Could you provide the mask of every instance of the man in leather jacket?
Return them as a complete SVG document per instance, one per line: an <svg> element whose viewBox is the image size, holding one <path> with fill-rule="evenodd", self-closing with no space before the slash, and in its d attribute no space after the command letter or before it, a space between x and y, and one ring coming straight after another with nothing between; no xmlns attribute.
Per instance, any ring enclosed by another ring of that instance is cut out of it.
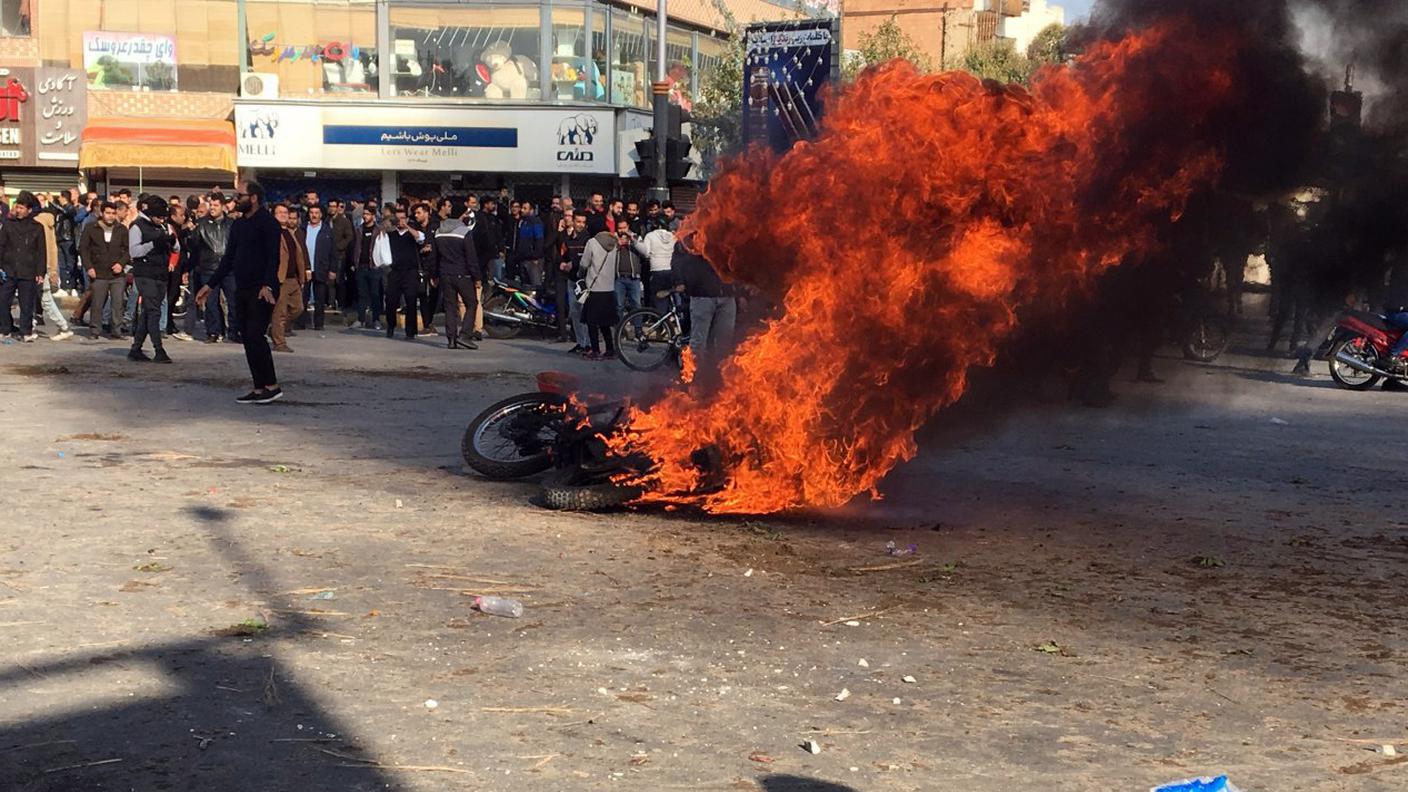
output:
<svg viewBox="0 0 1408 792"><path fill-rule="evenodd" d="M189 237L190 250L189 254L191 282L190 287L192 293L198 293L203 286L209 285L214 289L220 289L221 285L209 282L224 256L233 220L224 211L223 202L211 199L206 216L197 221ZM188 307L186 319L187 332L193 334L197 313L202 314L206 343L219 342L221 335L221 319L220 300L207 300L203 310L196 311ZM232 294L228 294L226 300L230 315L229 328L238 327L235 304Z"/></svg>

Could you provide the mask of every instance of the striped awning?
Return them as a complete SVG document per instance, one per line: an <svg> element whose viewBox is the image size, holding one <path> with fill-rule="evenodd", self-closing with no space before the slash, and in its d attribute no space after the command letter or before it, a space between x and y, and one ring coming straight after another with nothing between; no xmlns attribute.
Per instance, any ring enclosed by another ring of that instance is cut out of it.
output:
<svg viewBox="0 0 1408 792"><path fill-rule="evenodd" d="M236 173L236 137L233 125L230 121L198 119L97 117L89 119L83 133L79 156L79 169L124 167L198 169Z"/></svg>

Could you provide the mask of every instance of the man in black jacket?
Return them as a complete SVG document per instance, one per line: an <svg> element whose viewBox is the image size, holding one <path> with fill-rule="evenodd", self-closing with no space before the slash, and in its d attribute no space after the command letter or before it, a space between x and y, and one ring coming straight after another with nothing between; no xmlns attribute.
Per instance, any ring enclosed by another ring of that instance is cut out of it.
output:
<svg viewBox="0 0 1408 792"><path fill-rule="evenodd" d="M459 303L462 299L465 306L466 329L472 330L478 301L475 288L476 282L482 279L473 239L469 235L470 228L457 220L449 219L441 222L434 238L432 272L438 283L444 305L447 346L451 349L478 349L477 344L469 338L461 338ZM462 333L468 337L472 333Z"/></svg>
<svg viewBox="0 0 1408 792"><path fill-rule="evenodd" d="M199 220L189 238L190 249L188 253L191 270L191 287L196 293L207 285L217 289L219 285L211 280L219 266L226 250L233 219L225 214L222 201L212 198L208 203L208 214ZM195 329L196 318L198 314L202 316L206 343L214 343L219 341L221 334L221 313L218 299L208 303L200 310L187 310L187 333ZM237 315L232 299L228 307L233 325Z"/></svg>
<svg viewBox="0 0 1408 792"><path fill-rule="evenodd" d="M256 182L248 182L240 198L239 209L241 216L231 227L225 254L212 280L216 283L232 274L236 284L236 300L242 323L241 333L254 387L250 393L236 400L244 404L264 404L282 397L282 392L277 382L271 351L265 338L276 302L281 228L264 205L264 189ZM197 294L197 304L203 306L212 289L208 284Z"/></svg>
<svg viewBox="0 0 1408 792"><path fill-rule="evenodd" d="M419 264L421 247L427 240L423 233L410 228L405 207L398 205L395 210L395 227L387 231L392 261L386 284L386 336L391 339L395 332L397 311L404 303L404 315L406 340L414 341L417 334L417 303L420 279Z"/></svg>
<svg viewBox="0 0 1408 792"><path fill-rule="evenodd" d="M165 352L162 339L161 308L167 296L171 254L175 248L175 241L166 222L169 204L158 196L151 196L141 205L136 219L129 229L129 250L132 261L135 293L140 303L133 330L133 343L128 355L128 360L170 364L171 360ZM155 355L149 358L142 349L148 336L152 341Z"/></svg>
<svg viewBox="0 0 1408 792"><path fill-rule="evenodd" d="M324 222L323 209L319 204L305 207L307 220L299 233L308 253L311 276L310 280L313 298L312 322L314 331L324 330L325 315L330 295L330 284L335 286L338 272L336 240L332 227ZM301 328L306 327L306 316L297 324Z"/></svg>
<svg viewBox="0 0 1408 792"><path fill-rule="evenodd" d="M732 286L723 282L711 265L701 256L688 250L686 244L677 244L674 249L671 268L675 285L688 297L691 321L690 338L690 350L701 363L711 358L715 362L727 355L732 349L736 319L736 302Z"/></svg>
<svg viewBox="0 0 1408 792"><path fill-rule="evenodd" d="M33 214L39 210L39 203L32 194L27 191L20 193L10 211L8 218L0 226L0 271L5 275L0 280L0 335L13 335L26 342L32 342L38 337L34 332L34 318L40 284L46 275L47 265L47 254L44 228L34 219ZM18 329L11 318L10 306L18 292L20 306Z"/></svg>

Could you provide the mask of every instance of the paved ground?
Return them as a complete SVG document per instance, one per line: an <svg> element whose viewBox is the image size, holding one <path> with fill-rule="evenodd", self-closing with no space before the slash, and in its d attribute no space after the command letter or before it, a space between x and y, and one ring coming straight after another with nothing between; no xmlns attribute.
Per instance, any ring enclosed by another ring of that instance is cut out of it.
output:
<svg viewBox="0 0 1408 792"><path fill-rule="evenodd" d="M1168 386L1121 384L1117 406L1093 411L1054 401L1004 417L963 409L925 433L922 455L886 481L886 499L831 514L750 520L702 519L661 513L553 514L531 506L532 483L491 483L463 473L456 453L463 423L489 401L529 388L533 371L564 366L604 381L621 379L620 366L569 361L559 347L528 340L488 345L480 354L337 332L293 339L297 354L277 358L290 399L266 410L233 404L246 382L238 347L171 343L175 367L129 364L118 347L77 341L0 347L0 506L8 515L0 563L0 789L33 790L835 790L1136 790L1194 774L1228 771L1245 790L1384 790L1408 788L1408 766L1370 750L1376 742L1405 742L1407 525L1398 518L1408 464L1399 394L1340 392L1322 374L1305 383L1276 373L1286 362L1235 355L1210 368L1162 360ZM528 614L515 622L472 612L468 593L520 596ZM885 556L886 542L919 550L901 560ZM238 635L247 619L269 628Z"/></svg>

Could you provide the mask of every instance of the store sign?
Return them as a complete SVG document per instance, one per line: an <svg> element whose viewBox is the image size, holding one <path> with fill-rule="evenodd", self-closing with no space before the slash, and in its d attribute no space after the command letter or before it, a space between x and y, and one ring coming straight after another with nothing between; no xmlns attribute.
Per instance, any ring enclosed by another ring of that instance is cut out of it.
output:
<svg viewBox="0 0 1408 792"><path fill-rule="evenodd" d="M297 45L278 42L276 33L270 32L260 38L249 40L248 47L250 55L271 58L273 63L288 61L307 60L315 64L323 61L340 62L346 59L359 60L361 51L359 46L350 42L332 41L325 44L320 43Z"/></svg>
<svg viewBox="0 0 1408 792"><path fill-rule="evenodd" d="M88 31L83 33L83 61L89 84L93 88L173 91L177 89L177 70L176 39L172 36L137 33L118 33L102 31Z"/></svg>
<svg viewBox="0 0 1408 792"><path fill-rule="evenodd" d="M373 114L368 107L243 104L236 104L236 123L239 139L239 165L246 167L337 168L472 171L515 173L615 173L615 124L613 111L501 108L429 109L378 106Z"/></svg>
<svg viewBox="0 0 1408 792"><path fill-rule="evenodd" d="M19 68L0 68L0 161L21 166L51 166L71 168L76 166L82 130L86 123L86 87L82 72L68 69L23 67Z"/></svg>
<svg viewBox="0 0 1408 792"><path fill-rule="evenodd" d="M840 59L835 47L839 37L839 19L814 19L810 20L755 24L746 28L743 79L742 137L744 145L763 144L779 152L785 151L798 141L811 139L818 133L824 112L825 86L839 78Z"/></svg>
<svg viewBox="0 0 1408 792"><path fill-rule="evenodd" d="M84 74L76 69L40 68L34 71L35 106L32 112L36 145L36 159L41 162L76 163L83 129L87 119L87 87Z"/></svg>

